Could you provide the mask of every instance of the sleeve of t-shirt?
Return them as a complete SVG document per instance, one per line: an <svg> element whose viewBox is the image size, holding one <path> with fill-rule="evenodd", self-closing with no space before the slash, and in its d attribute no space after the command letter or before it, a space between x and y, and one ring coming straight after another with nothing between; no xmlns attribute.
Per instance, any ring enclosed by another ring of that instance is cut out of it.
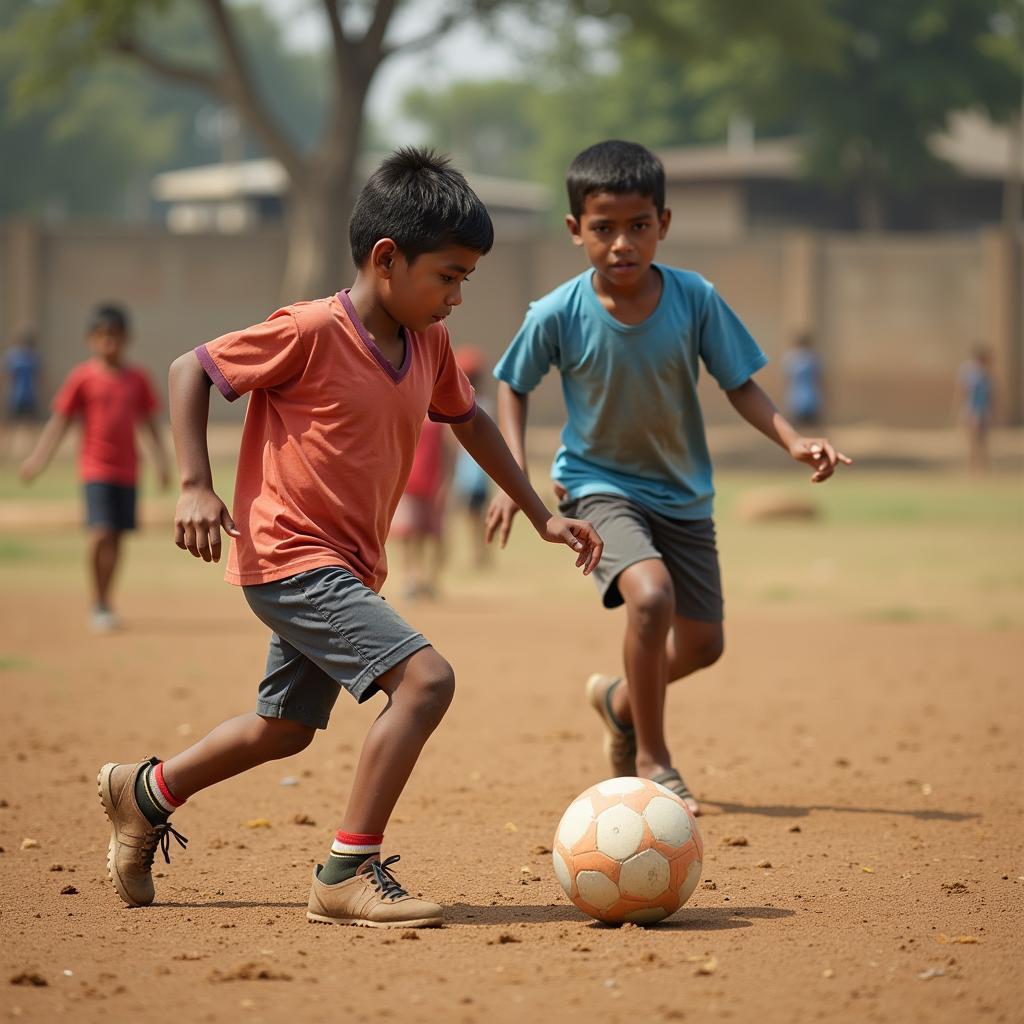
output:
<svg viewBox="0 0 1024 1024"><path fill-rule="evenodd" d="M718 294L712 285L707 284L707 291L700 318L700 356L709 372L717 381L722 389L727 391L740 387L768 362L767 358L736 314Z"/></svg>
<svg viewBox="0 0 1024 1024"><path fill-rule="evenodd" d="M458 367L446 329L440 341L437 372L428 410L428 418L436 422L454 424L467 422L475 416L477 409L474 389L464 372Z"/></svg>
<svg viewBox="0 0 1024 1024"><path fill-rule="evenodd" d="M138 414L140 418L146 419L153 415L159 408L159 402L149 376L144 370L138 370L139 389L138 394Z"/></svg>
<svg viewBox="0 0 1024 1024"><path fill-rule="evenodd" d="M552 366L558 366L560 362L560 349L556 318L552 316L542 316L532 304L519 330L493 371L495 378L506 383L517 393L526 394L535 389Z"/></svg>
<svg viewBox="0 0 1024 1024"><path fill-rule="evenodd" d="M301 373L307 363L307 354L291 310L281 309L263 322L242 330L229 333L196 348L195 352L204 369L223 396L231 402L250 391L281 386Z"/></svg>
<svg viewBox="0 0 1024 1024"><path fill-rule="evenodd" d="M83 382L81 374L76 368L68 374L52 401L52 410L57 414L69 419L81 413L83 408Z"/></svg>

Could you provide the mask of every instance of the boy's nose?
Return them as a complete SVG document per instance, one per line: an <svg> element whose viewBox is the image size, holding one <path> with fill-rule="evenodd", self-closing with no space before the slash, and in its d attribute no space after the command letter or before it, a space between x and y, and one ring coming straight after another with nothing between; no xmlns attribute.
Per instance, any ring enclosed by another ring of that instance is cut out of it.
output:
<svg viewBox="0 0 1024 1024"><path fill-rule="evenodd" d="M456 288L455 290L449 293L446 297L446 303L450 306L457 306L462 304L461 288Z"/></svg>
<svg viewBox="0 0 1024 1024"><path fill-rule="evenodd" d="M630 240L626 234L621 234L615 238L612 247L613 251L629 251L632 247Z"/></svg>

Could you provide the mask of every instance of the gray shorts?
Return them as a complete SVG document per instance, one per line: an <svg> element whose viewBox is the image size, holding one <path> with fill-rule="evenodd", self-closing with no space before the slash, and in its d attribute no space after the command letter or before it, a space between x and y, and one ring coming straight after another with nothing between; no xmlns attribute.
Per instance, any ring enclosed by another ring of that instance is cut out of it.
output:
<svg viewBox="0 0 1024 1024"><path fill-rule="evenodd" d="M314 728L324 729L342 686L361 703L377 692L376 679L423 647L430 646L426 638L407 624L389 604L340 565L310 570L278 581L242 587L246 598L257 617L272 630L264 678L260 683L256 711L264 717L289 719Z"/></svg>
<svg viewBox="0 0 1024 1024"><path fill-rule="evenodd" d="M721 622L723 618L723 602L721 578L712 519L684 520L668 518L633 500L614 494L596 494L560 504L560 512L569 517L589 520L599 532L605 544L601 562L592 574L606 608L616 608L624 603L618 584L618 577L629 566L644 560L657 558L663 561L674 585L676 612L679 616L703 622Z"/></svg>

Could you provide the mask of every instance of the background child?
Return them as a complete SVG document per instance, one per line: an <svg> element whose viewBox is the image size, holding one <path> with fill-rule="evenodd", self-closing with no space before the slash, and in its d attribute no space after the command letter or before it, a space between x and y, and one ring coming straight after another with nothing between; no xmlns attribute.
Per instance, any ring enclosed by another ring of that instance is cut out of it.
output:
<svg viewBox="0 0 1024 1024"><path fill-rule="evenodd" d="M147 905L155 898L151 867L156 848L177 835L168 818L190 795L257 765L301 751L326 726L341 687L361 702L383 692L387 703L367 734L350 789L349 804L327 859L313 871L307 917L315 922L411 928L441 924L441 907L407 894L380 853L386 825L428 737L443 717L455 691L452 667L378 594L388 572L383 544L411 465L423 418L449 424L459 441L523 508L543 540L571 546L586 573L600 561L601 543L591 525L551 515L521 473L489 416L477 410L473 390L455 362L443 321L461 301L461 285L494 240L490 217L461 175L432 153L407 148L393 155L372 175L358 198L349 228L356 282L334 296L284 307L261 324L225 335L175 360L170 373L171 416L182 486L176 513L176 544L208 562L220 560L222 530L234 538L225 578L241 587L252 610L273 633L255 711L230 719L171 760L104 765L98 780L111 831L107 862L116 891L131 906ZM211 381L229 401L250 393L239 458L232 516L213 489L206 434Z"/></svg>
<svg viewBox="0 0 1024 1024"><path fill-rule="evenodd" d="M571 214L565 218L574 244L584 249L591 267L530 306L522 327L497 366L499 421L508 444L524 470L527 397L553 365L561 374L568 415L552 471L566 513L591 518L608 547L595 577L605 607L627 606L623 677L591 676L586 692L606 729L605 748L614 775L650 777L676 792L697 813L699 806L674 764L663 732L666 685L716 661L723 650L723 605L712 509L711 465L696 388L699 364L703 363L744 418L799 461L812 465L814 482L830 477L838 461L849 462L824 439L800 437L751 378L767 360L735 314L699 274L654 264L658 242L666 236L670 221L661 162L642 145L608 140L577 155L566 176ZM497 532L504 547L516 508L513 497L497 495L488 512L487 539Z"/></svg>
<svg viewBox="0 0 1024 1024"><path fill-rule="evenodd" d="M35 330L26 328L20 332L5 354L2 366L6 387L5 405L6 423L4 450L7 455L16 453L22 436L35 428L40 413L39 386L41 363L38 353Z"/></svg>
<svg viewBox="0 0 1024 1024"><path fill-rule="evenodd" d="M427 419L423 422L408 481L393 518L391 533L401 544L406 581L404 591L407 598L436 599L445 556L445 511L455 456L445 424Z"/></svg>
<svg viewBox="0 0 1024 1024"><path fill-rule="evenodd" d="M991 358L986 346L977 343L973 349L971 357L959 368L957 380L957 394L960 420L966 430L968 445L968 465L973 472L980 473L989 468L988 439L993 413L993 382L990 368Z"/></svg>
<svg viewBox="0 0 1024 1024"><path fill-rule="evenodd" d="M93 356L71 370L53 401L53 412L33 450L21 466L21 477L27 484L45 469L74 418L82 421L79 469L84 488L87 526L90 534L89 566L94 595L92 626L97 632L109 632L120 624L112 609L111 594L113 579L120 560L122 534L136 528L138 461L135 438L136 428L141 426L149 438L160 488L165 489L169 481L167 460L155 415L159 405L145 370L124 364L124 352L130 338L127 314L118 306L102 305L93 313L86 336Z"/></svg>
<svg viewBox="0 0 1024 1024"><path fill-rule="evenodd" d="M792 347L784 354L782 364L787 379L786 398L786 407L791 420L798 426L818 426L822 418L822 374L820 358L814 349L812 336L805 332L796 338Z"/></svg>

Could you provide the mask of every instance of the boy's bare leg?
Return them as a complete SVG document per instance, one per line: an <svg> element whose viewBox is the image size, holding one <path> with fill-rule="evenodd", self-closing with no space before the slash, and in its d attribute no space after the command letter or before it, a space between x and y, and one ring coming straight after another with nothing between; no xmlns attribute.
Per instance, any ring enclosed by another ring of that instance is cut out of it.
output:
<svg viewBox="0 0 1024 1024"><path fill-rule="evenodd" d="M296 754L309 745L317 732L314 728L286 719L265 718L253 711L225 721L193 745L164 763L164 778L175 797L183 801L199 791L263 763Z"/></svg>
<svg viewBox="0 0 1024 1024"><path fill-rule="evenodd" d="M624 646L624 664L628 686L619 688L615 696L628 702L629 713L619 721L633 724L637 742L637 773L648 778L672 767L664 733L664 706L668 675L667 641L674 617L675 596L671 578L661 559L647 559L627 567L618 578L618 585L627 609L627 624Z"/></svg>
<svg viewBox="0 0 1024 1024"><path fill-rule="evenodd" d="M668 682L673 683L715 663L721 657L725 644L725 635L720 622L703 622L675 615L665 646L668 669ZM629 696L626 687L618 686L612 693L611 701L613 714L624 725L633 725L633 713L629 705Z"/></svg>
<svg viewBox="0 0 1024 1024"><path fill-rule="evenodd" d="M433 648L427 647L418 651L379 678L376 683L388 697L388 703L371 727L364 741L342 826L345 832L364 834L379 834L383 832L426 741L441 720L453 698L455 682L451 666Z"/></svg>
<svg viewBox="0 0 1024 1024"><path fill-rule="evenodd" d="M89 558L97 607L106 609L110 607L110 593L112 582L118 563L120 551L121 532L104 528L91 530L91 538Z"/></svg>
<svg viewBox="0 0 1024 1024"><path fill-rule="evenodd" d="M376 680L389 701L368 732L359 760L343 825L344 831L367 834L382 833L424 744L447 710L454 692L454 677L450 665L431 648L422 649ZM163 776L175 798L184 801L198 791L266 762L290 756L308 747L317 730L287 719L266 718L253 712L227 720L189 748L164 763Z"/></svg>

